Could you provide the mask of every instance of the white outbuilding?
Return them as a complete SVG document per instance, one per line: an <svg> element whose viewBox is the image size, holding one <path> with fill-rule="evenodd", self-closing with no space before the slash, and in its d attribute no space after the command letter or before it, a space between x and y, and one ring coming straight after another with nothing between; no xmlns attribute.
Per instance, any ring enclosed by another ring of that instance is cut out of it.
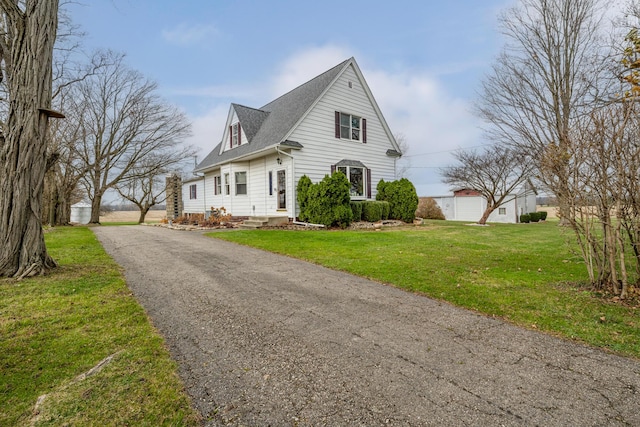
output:
<svg viewBox="0 0 640 427"><path fill-rule="evenodd" d="M71 206L71 210L70 221L71 223L82 224L87 224L90 222L91 214L91 204L84 201L81 201Z"/></svg>

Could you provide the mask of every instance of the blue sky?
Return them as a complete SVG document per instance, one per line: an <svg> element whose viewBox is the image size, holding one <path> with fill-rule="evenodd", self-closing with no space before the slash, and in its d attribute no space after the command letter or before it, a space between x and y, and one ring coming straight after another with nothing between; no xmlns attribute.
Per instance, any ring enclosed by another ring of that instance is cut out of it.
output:
<svg viewBox="0 0 640 427"><path fill-rule="evenodd" d="M409 146L405 161L409 162L409 176L421 196L446 194L450 191L440 180L438 168L454 163L451 152L456 149L483 145L480 121L470 112L482 79L503 44L497 28L497 16L500 11L514 4L515 0L381 1L303 1L193 0L182 2L163 0L93 0L65 6L72 18L87 34L84 44L89 49L106 48L127 54L127 64L159 83L160 95L184 110L192 122L194 135L188 142L200 147L200 160L219 142L231 101L257 108L352 56L356 59L394 134L403 134Z"/></svg>

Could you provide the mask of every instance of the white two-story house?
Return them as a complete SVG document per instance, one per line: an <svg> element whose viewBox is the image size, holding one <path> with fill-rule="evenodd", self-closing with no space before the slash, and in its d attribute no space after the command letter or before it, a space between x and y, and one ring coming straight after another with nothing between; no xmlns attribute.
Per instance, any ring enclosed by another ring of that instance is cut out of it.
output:
<svg viewBox="0 0 640 427"><path fill-rule="evenodd" d="M336 169L345 173L351 184L351 200L375 199L376 185L382 179L389 181L395 179L396 161L402 154L386 121L354 58L350 58L300 86L259 108L231 104L222 140L193 171L199 177L183 182L184 213L205 213L211 209L223 207L235 217L263 216L284 216L295 219L297 215L296 188L299 179L305 174L315 183Z"/></svg>

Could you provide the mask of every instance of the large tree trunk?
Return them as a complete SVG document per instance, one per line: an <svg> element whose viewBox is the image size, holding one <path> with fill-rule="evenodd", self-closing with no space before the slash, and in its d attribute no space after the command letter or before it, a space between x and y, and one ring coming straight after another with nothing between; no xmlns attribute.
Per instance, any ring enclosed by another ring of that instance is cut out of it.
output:
<svg viewBox="0 0 640 427"><path fill-rule="evenodd" d="M9 95L9 110L7 123L4 129L4 140L0 139L0 276L11 276L19 278L40 274L57 265L47 253L41 221L42 192L46 167L46 135L48 123L48 110L51 105L52 55L57 29L58 0L27 0L23 12L14 0L0 0L0 10L5 16L6 30L4 47L10 50L2 52Z"/></svg>
<svg viewBox="0 0 640 427"><path fill-rule="evenodd" d="M151 207L140 207L140 213L138 223L140 224L144 223L146 216L150 208Z"/></svg>
<svg viewBox="0 0 640 427"><path fill-rule="evenodd" d="M97 192L91 201L91 211L90 224L100 224L100 215L102 196L103 196L101 192Z"/></svg>
<svg viewBox="0 0 640 427"><path fill-rule="evenodd" d="M478 222L476 222L480 225L486 225L486 222L493 211L496 209L495 206L487 206L482 216Z"/></svg>

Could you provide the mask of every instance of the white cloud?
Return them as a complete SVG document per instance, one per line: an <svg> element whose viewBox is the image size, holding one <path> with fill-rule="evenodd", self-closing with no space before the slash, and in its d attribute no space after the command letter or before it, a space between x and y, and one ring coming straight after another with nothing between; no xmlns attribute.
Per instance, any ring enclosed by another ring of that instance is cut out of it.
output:
<svg viewBox="0 0 640 427"><path fill-rule="evenodd" d="M229 109L229 105L224 105L220 104L212 108L201 115L189 117L191 121L192 125L193 136L189 138L186 142L200 149L198 156L198 162L202 161L220 141L222 137Z"/></svg>
<svg viewBox="0 0 640 427"><path fill-rule="evenodd" d="M165 29L162 31L162 35L165 40L172 44L183 46L190 45L203 41L207 41L217 36L218 31L213 25L191 25L184 23L182 23L171 29Z"/></svg>
<svg viewBox="0 0 640 427"><path fill-rule="evenodd" d="M289 91L306 82L336 65L349 58L354 55L347 49L342 47L331 45L326 46L307 48L300 52L296 53L290 57L281 65L272 81L270 90L272 98L277 97Z"/></svg>

